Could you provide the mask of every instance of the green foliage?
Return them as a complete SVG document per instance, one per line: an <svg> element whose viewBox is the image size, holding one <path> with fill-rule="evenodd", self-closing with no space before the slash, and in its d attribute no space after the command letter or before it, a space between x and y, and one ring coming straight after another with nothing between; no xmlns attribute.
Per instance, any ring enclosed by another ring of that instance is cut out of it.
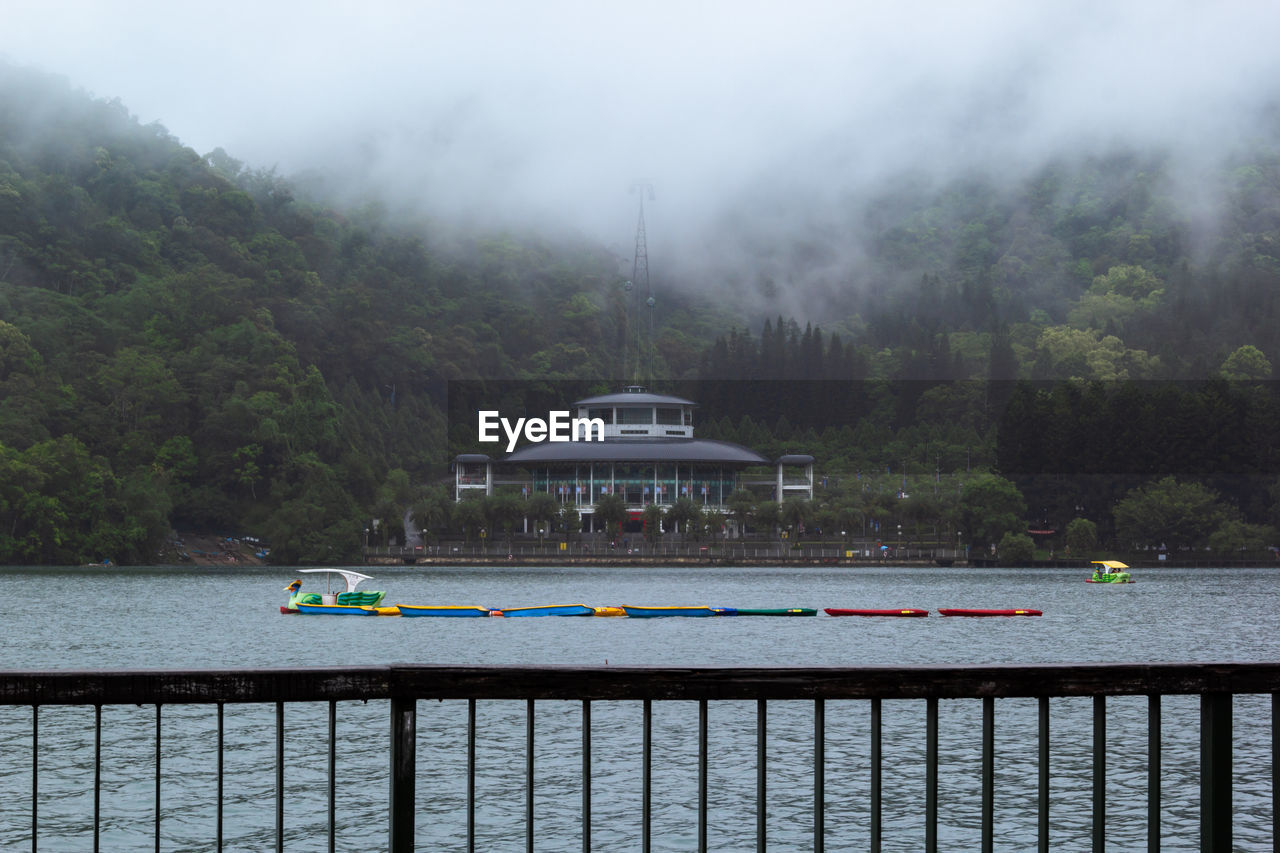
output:
<svg viewBox="0 0 1280 853"><path fill-rule="evenodd" d="M619 535L621 526L627 519L626 503L621 496L610 494L597 499L595 506L595 517L598 522L603 525L607 535L615 538Z"/></svg>
<svg viewBox="0 0 1280 853"><path fill-rule="evenodd" d="M1123 546L1140 547L1164 545L1173 550L1204 544L1224 523L1234 520L1234 512L1221 502L1217 493L1197 483L1178 482L1175 477L1169 476L1129 492L1114 508L1117 539Z"/></svg>
<svg viewBox="0 0 1280 853"><path fill-rule="evenodd" d="M1064 538L1064 543L1069 550L1077 556L1082 557L1089 555L1098 545L1098 534L1097 525L1088 519L1080 518L1074 518L1066 527Z"/></svg>
<svg viewBox="0 0 1280 853"><path fill-rule="evenodd" d="M995 475L982 475L963 486L961 524L968 541L979 547L999 542L1007 533L1021 533L1025 531L1026 505L1022 495L1011 481Z"/></svg>
<svg viewBox="0 0 1280 853"><path fill-rule="evenodd" d="M1008 566L1029 565L1033 559L1035 550L1034 542L1030 536L1024 533L1006 532L1002 536L997 545L997 556L1001 564Z"/></svg>

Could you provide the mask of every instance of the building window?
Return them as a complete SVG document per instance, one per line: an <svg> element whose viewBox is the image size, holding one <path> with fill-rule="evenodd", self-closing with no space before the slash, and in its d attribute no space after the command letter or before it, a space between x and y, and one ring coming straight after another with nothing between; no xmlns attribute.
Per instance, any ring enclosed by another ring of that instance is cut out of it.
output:
<svg viewBox="0 0 1280 853"><path fill-rule="evenodd" d="M653 424L653 408L617 408L617 424Z"/></svg>
<svg viewBox="0 0 1280 853"><path fill-rule="evenodd" d="M682 423L681 410L678 408L662 408L660 407L656 409L657 423L663 425L679 425Z"/></svg>
<svg viewBox="0 0 1280 853"><path fill-rule="evenodd" d="M613 408L589 408L587 411L587 417L590 419L601 419L606 425L613 424Z"/></svg>

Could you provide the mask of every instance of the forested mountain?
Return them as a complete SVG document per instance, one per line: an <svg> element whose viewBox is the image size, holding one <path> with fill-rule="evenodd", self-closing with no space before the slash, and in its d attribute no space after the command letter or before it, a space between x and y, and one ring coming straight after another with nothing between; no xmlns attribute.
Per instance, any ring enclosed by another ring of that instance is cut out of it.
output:
<svg viewBox="0 0 1280 853"><path fill-rule="evenodd" d="M0 65L0 545L0 562L146 561L172 526L262 535L282 560L321 560L350 555L391 468L405 469L419 483L445 473L443 406L446 380L462 377L608 376L615 365L620 303L616 260L596 247L547 244L530 235L451 236L443 248L432 247L429 223L392 223L377 205L340 212L296 197L290 184L270 172L247 170L220 150L202 158L156 125L141 126L119 102L93 99L55 78ZM667 323L661 340L692 360L696 347L677 324Z"/></svg>
<svg viewBox="0 0 1280 853"><path fill-rule="evenodd" d="M822 379L826 381L995 378L1116 380L1197 377L1266 378L1280 349L1280 147L1269 137L1215 169L1199 193L1214 202L1197 207L1166 156L1132 151L1048 165L1029 180L971 176L924 188L903 177L850 209L848 233L826 237L860 245L861 263L821 291L790 293L786 304L813 305L809 317L747 316L714 280L665 281L651 336L640 332L618 259L598 246L523 233L470 231L370 204L337 205L270 171L247 168L220 149L201 157L157 125L141 125L120 102L94 99L56 78L0 64L0 562L152 561L172 528L252 534L269 540L282 563L350 558L368 518L392 513L446 469L445 382L463 378L614 380ZM834 410L831 390L782 393L753 420L729 387L699 386L709 417L704 434L780 448L819 441L835 474L906 458L914 470L962 470L1000 463L999 413L986 390L905 385L892 393L851 394ZM797 289L832 258L819 247L775 247ZM622 364L627 338L644 342L634 368ZM764 252L768 237L743 231Z"/></svg>

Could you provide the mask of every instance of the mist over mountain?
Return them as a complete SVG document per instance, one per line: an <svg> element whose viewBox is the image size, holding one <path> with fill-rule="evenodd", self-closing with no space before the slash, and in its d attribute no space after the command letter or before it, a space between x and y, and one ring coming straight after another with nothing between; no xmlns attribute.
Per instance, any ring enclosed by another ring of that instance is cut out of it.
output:
<svg viewBox="0 0 1280 853"><path fill-rule="evenodd" d="M652 271L664 287L731 302L744 318L782 312L808 321L854 312L880 285L913 282L948 259L887 269L879 251L885 235L939 195L978 182L1017 209L1017 191L1047 168L1065 175L1118 152L1159 159L1159 194L1177 204L1194 232L1189 252L1211 243L1222 205L1224 162L1260 143L1275 145L1273 106L1280 61L1268 40L1280 23L1280 9L1266 4L1098 3L852 4L651 4L630 9L564 2L486 5L370 3L355 8L230 4L198 18L161 3L73 4L74 14L24 0L11 13L4 47L11 59L39 64L98 94L121 98L144 122L156 120L201 154L220 147L251 166L318 176L328 191L350 201L377 199L392 209L485 229L533 227L554 234L580 234L613 250L620 270L630 270L638 200L627 190L637 179L652 182L657 195L646 216Z"/></svg>

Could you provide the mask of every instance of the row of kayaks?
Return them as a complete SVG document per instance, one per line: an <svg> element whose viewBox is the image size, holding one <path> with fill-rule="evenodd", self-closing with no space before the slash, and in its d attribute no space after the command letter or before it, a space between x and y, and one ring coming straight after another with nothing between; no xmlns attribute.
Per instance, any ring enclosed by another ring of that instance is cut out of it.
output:
<svg viewBox="0 0 1280 853"><path fill-rule="evenodd" d="M342 578L344 588L342 592L318 593L302 592L302 580L295 580L284 590L290 593L289 603L279 609L284 614L425 617L450 618L573 616L627 617L636 618L755 616L780 617L811 617L819 614L815 608L740 608L705 606L640 605L594 606L579 603L500 608L469 605L421 605L395 604L383 606L385 592L357 590L358 585L370 576L345 569L300 569L308 573L324 572ZM831 616L894 617L923 617L929 615L929 610L912 608L870 609L825 608L823 612ZM1040 616L1042 611L1027 609L939 609L941 616Z"/></svg>
<svg viewBox="0 0 1280 853"><path fill-rule="evenodd" d="M397 604L386 606L299 603L292 609L281 607L283 613L294 612L313 615L337 615L466 618L483 617L593 616L643 618L684 617L740 617L744 616L803 617L817 616L818 610L811 608L741 608L702 606L650 606L628 605L597 607L581 604L561 604L508 608L456 605L417 605ZM885 609L857 609L827 608L822 611L831 616L890 617L927 617L931 612L926 609L905 608ZM1042 611L1030 609L941 609L937 612L943 616L1040 616Z"/></svg>

